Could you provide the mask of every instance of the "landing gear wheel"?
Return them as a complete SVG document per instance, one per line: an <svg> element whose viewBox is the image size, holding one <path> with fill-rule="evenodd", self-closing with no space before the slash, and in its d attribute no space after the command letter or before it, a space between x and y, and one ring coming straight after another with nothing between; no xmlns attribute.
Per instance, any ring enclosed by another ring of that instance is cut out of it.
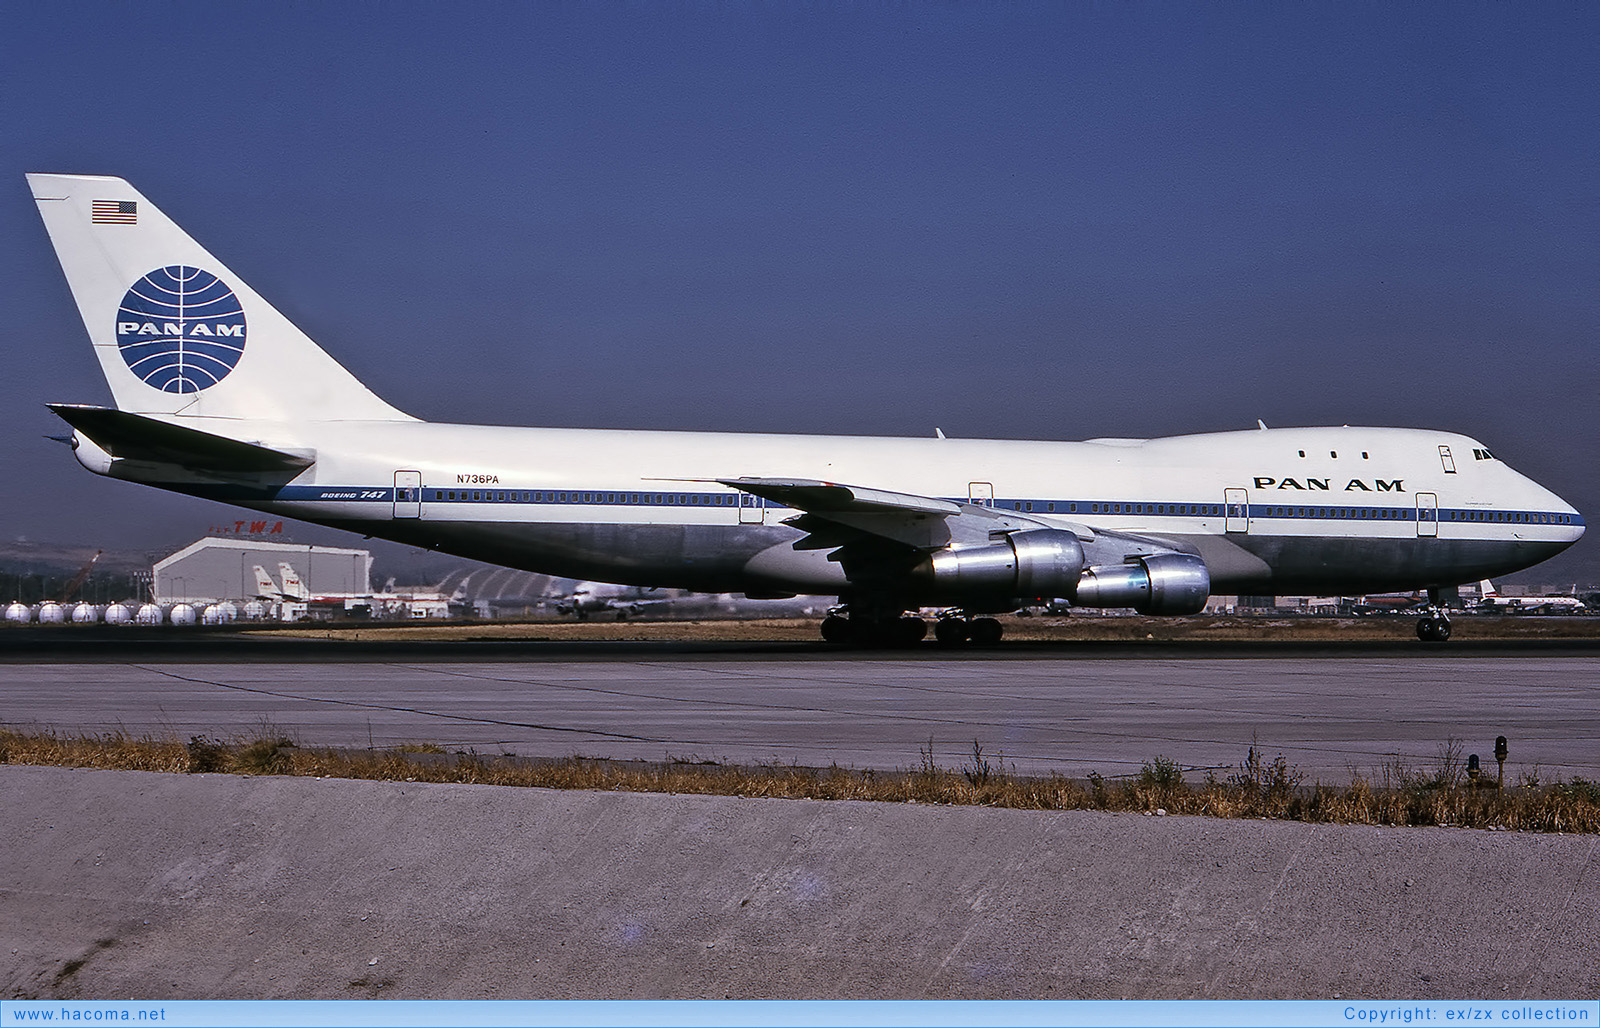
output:
<svg viewBox="0 0 1600 1028"><path fill-rule="evenodd" d="M1432 617L1419 620L1417 627L1418 638L1425 642L1444 642L1450 638L1451 630L1449 621L1442 617Z"/></svg>
<svg viewBox="0 0 1600 1028"><path fill-rule="evenodd" d="M820 631L825 642L836 644L844 644L851 641L851 625L848 619L835 615L829 615L822 621Z"/></svg>
<svg viewBox="0 0 1600 1028"><path fill-rule="evenodd" d="M820 628L822 638L829 643L864 648L908 648L916 646L927 634L928 626L921 618L905 614L901 608L883 604L872 606L864 604L853 609L849 605L836 608L823 619Z"/></svg>
<svg viewBox="0 0 1600 1028"><path fill-rule="evenodd" d="M934 627L934 635L937 642L943 646L956 646L964 644L968 637L968 626L962 619L950 617L939 620Z"/></svg>
<svg viewBox="0 0 1600 1028"><path fill-rule="evenodd" d="M1003 633L1003 627L999 621L993 618L984 617L972 620L969 635L974 645L982 647L989 647L997 645L1001 640Z"/></svg>
<svg viewBox="0 0 1600 1028"><path fill-rule="evenodd" d="M927 625L922 619L914 617L902 617L895 623L894 640L897 645L908 647L914 646L925 638L927 631Z"/></svg>

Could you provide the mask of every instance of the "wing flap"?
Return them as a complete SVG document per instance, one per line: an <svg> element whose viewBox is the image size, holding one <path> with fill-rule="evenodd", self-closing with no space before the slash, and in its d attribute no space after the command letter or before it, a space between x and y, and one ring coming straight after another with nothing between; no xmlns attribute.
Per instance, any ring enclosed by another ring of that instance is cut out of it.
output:
<svg viewBox="0 0 1600 1028"><path fill-rule="evenodd" d="M315 458L238 440L111 408L81 405L49 404L50 410L115 458L173 464L196 470L244 473L299 472L315 463Z"/></svg>
<svg viewBox="0 0 1600 1028"><path fill-rule="evenodd" d="M960 513L961 505L952 501L922 496L814 480L778 478L739 478L735 479L714 479L719 483L791 507L820 515L855 513L914 513L947 515Z"/></svg>
<svg viewBox="0 0 1600 1028"><path fill-rule="evenodd" d="M798 550L822 550L871 539L929 552L952 544L967 545L986 544L1007 533L1036 527L1072 531L1087 543L1095 539L1095 532L1087 526L968 502L806 479L748 477L711 480L804 512L785 522L809 534L792 545Z"/></svg>

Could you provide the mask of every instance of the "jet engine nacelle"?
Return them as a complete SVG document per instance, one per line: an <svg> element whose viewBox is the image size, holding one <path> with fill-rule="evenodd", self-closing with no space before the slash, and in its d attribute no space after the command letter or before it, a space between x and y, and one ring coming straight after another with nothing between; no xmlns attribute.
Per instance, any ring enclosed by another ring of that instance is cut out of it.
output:
<svg viewBox="0 0 1600 1028"><path fill-rule="evenodd" d="M88 470L99 475L107 475L116 458L92 440L80 432L75 431L70 439L70 445L78 462Z"/></svg>
<svg viewBox="0 0 1600 1028"><path fill-rule="evenodd" d="M924 585L931 585L937 597L974 609L989 607L999 611L1013 608L1016 600L1071 594L1083 570L1084 558L1081 543L1074 533L1059 530L1041 529L1009 534L1001 544L933 552L913 572Z"/></svg>
<svg viewBox="0 0 1600 1028"><path fill-rule="evenodd" d="M1209 572L1203 560L1197 556L1175 553L1146 555L1126 564L1091 567L1084 572L1070 595L1076 605L1091 607L1131 607L1143 615L1179 615L1196 614L1203 610L1210 594Z"/></svg>

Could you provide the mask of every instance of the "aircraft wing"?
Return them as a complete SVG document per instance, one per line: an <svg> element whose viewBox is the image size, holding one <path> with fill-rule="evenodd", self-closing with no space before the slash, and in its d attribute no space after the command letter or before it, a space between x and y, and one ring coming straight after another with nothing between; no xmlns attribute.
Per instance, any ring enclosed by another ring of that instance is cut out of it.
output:
<svg viewBox="0 0 1600 1028"><path fill-rule="evenodd" d="M84 405L50 404L48 408L115 458L173 464L197 470L239 473L298 472L315 463L314 458L237 440L116 409Z"/></svg>
<svg viewBox="0 0 1600 1028"><path fill-rule="evenodd" d="M866 539L883 540L920 550L933 550L955 543L967 545L986 544L1006 533L1034 528L1068 529L1088 543L1097 536L1090 527L972 503L815 480L755 477L714 479L719 483L805 512L786 522L810 534L795 544L795 549L830 549Z"/></svg>
<svg viewBox="0 0 1600 1028"><path fill-rule="evenodd" d="M953 501L806 479L756 478L716 479L720 483L793 508L815 513L887 513L958 514L962 505Z"/></svg>

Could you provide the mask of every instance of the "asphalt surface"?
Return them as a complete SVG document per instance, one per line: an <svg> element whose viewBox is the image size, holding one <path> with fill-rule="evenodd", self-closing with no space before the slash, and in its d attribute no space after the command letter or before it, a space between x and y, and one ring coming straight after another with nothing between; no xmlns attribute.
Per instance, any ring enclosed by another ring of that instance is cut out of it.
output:
<svg viewBox="0 0 1600 1028"><path fill-rule="evenodd" d="M860 659L863 653L888 655L900 660L952 663L979 661L1138 658L1194 659L1282 657L1334 660L1374 658L1431 660L1487 656L1600 657L1600 634L1590 637L1455 638L1444 644L1421 643L1410 637L1353 641L1287 637L1241 640L1082 639L1045 641L1009 639L995 648L943 648L930 641L908 650L864 651L824 644L820 640L768 641L713 639L509 639L491 636L492 625L479 637L459 632L450 639L363 638L360 626L329 627L323 638L237 630L229 627L141 628L93 626L0 627L0 665L15 663L227 662L342 663L368 661L431 662L605 662L621 660L803 660L817 663Z"/></svg>
<svg viewBox="0 0 1600 1028"><path fill-rule="evenodd" d="M992 653L865 655L787 645L519 644L516 660L494 659L497 643L455 660L469 644L387 646L383 661L361 646L257 640L255 650L276 645L292 659L266 660L233 650L220 662L203 643L127 652L104 646L39 658L13 651L0 668L0 722L17 728L177 737L249 738L262 733L287 734L302 745L361 747L433 742L448 749L540 757L572 756L899 769L919 766L928 751L941 766L958 767L978 747L1019 774L1130 775L1158 756L1179 762L1193 777L1236 767L1253 745L1269 758L1281 755L1309 781L1343 785L1357 772L1375 779L1399 766L1429 772L1452 752L1477 754L1489 769L1496 735L1510 740L1505 779L1600 778L1600 652L1545 648L1340 647L1335 655L1231 646L1126 648L1111 655L1073 648L1069 658L1034 646Z"/></svg>

